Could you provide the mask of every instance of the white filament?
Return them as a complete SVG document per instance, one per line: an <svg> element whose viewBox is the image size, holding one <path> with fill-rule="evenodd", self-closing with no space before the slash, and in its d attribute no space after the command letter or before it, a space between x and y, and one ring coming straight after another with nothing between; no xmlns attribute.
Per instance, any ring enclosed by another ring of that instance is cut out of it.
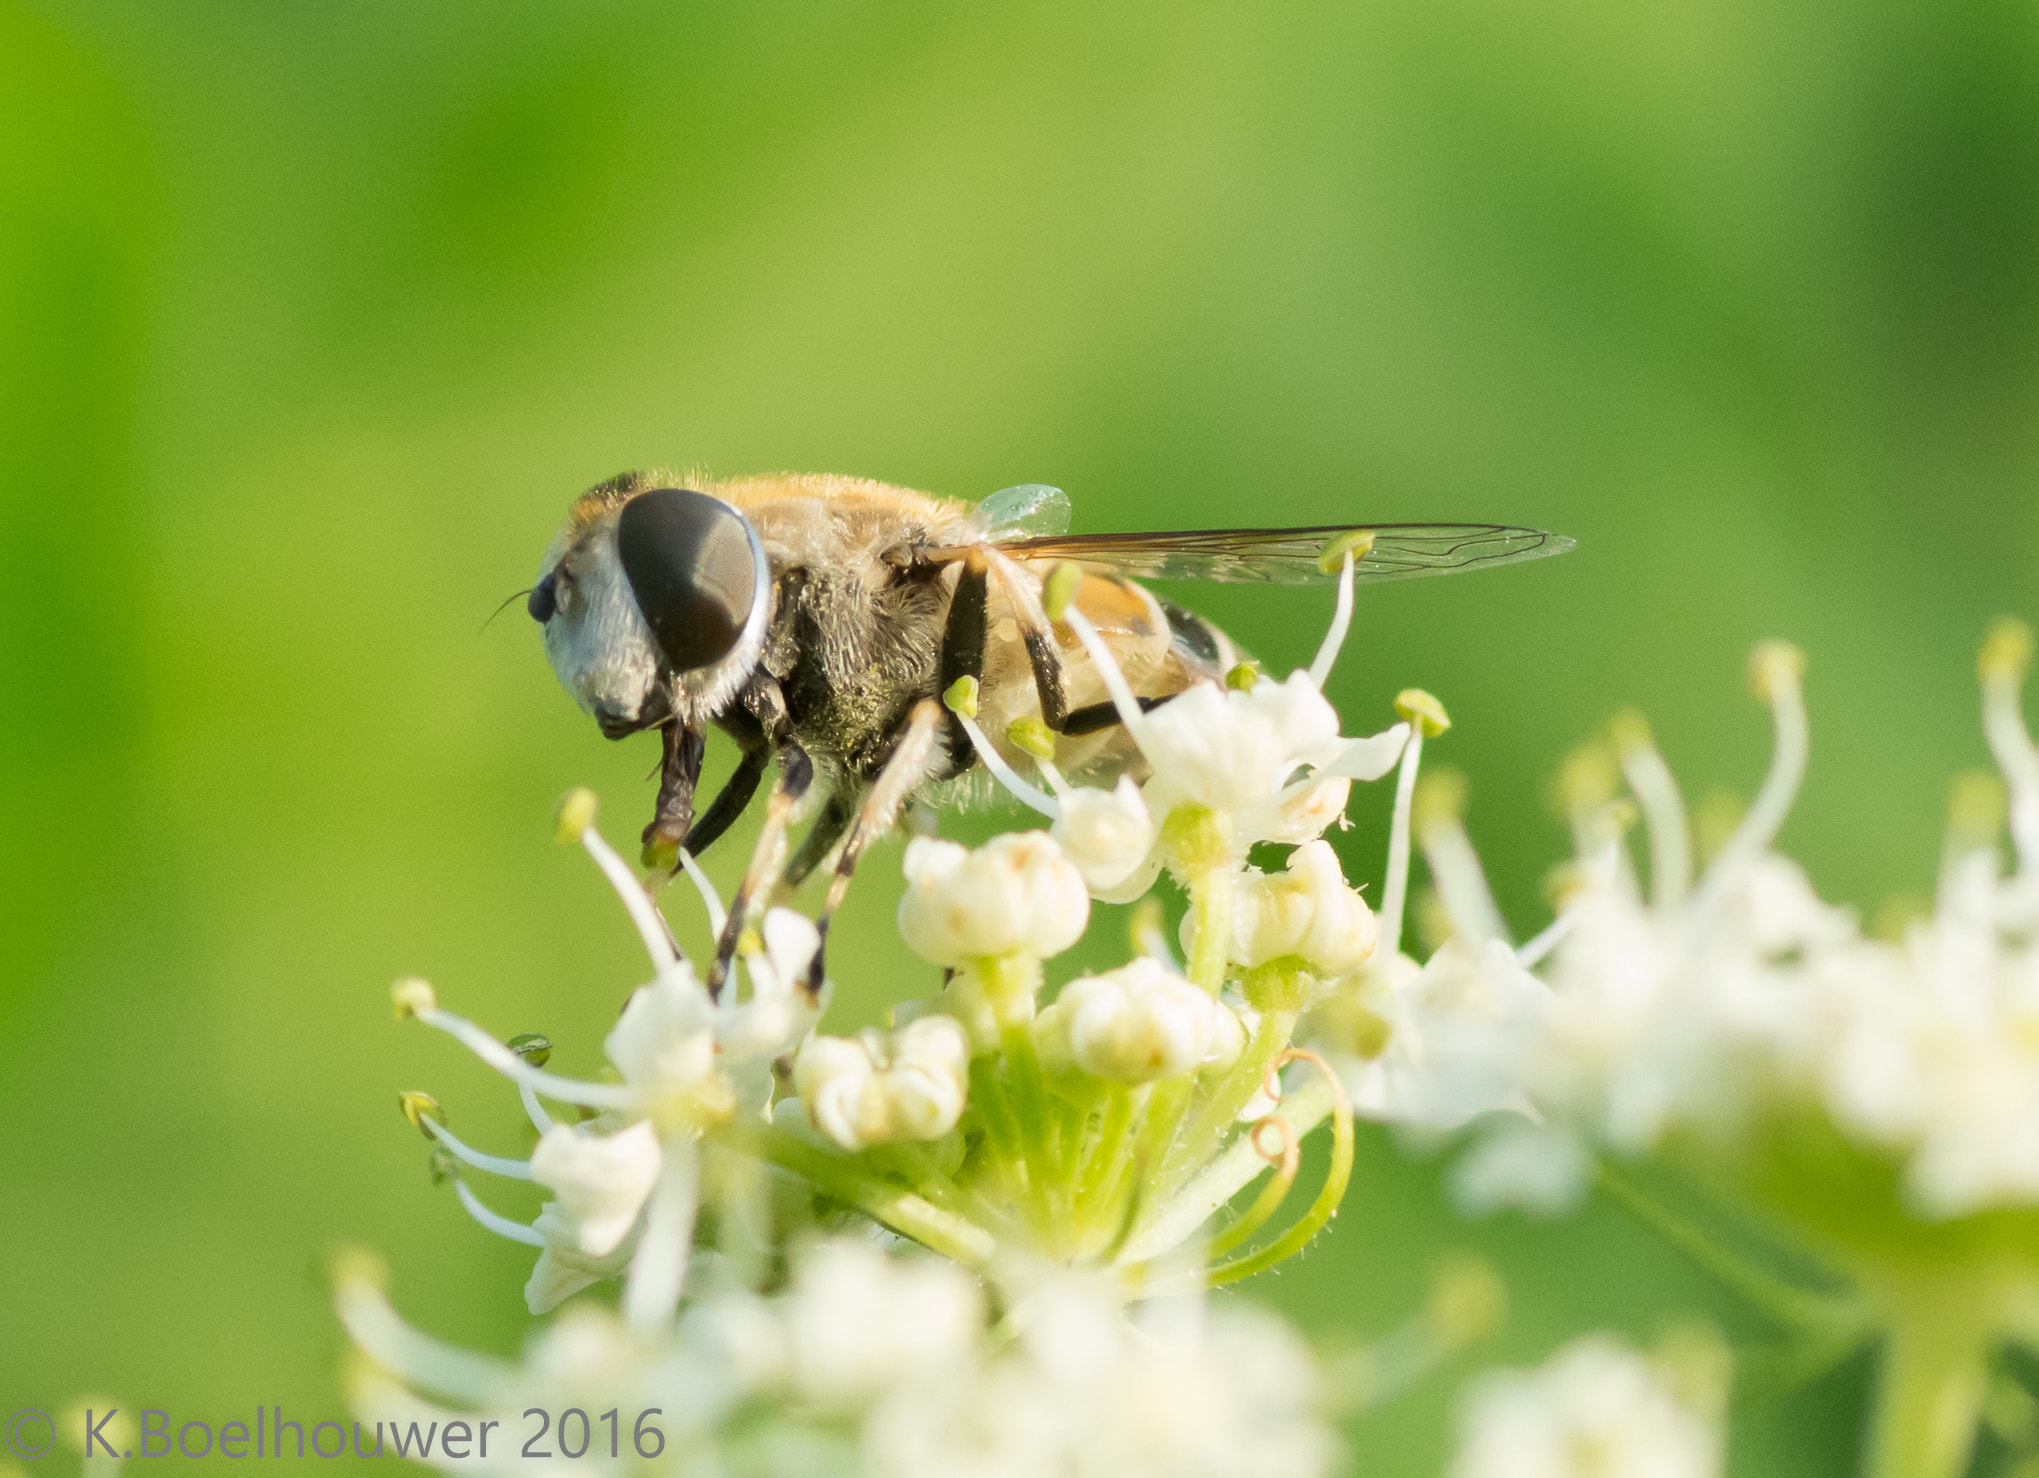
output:
<svg viewBox="0 0 2039 1478"><path fill-rule="evenodd" d="M656 972L661 972L676 962L677 956L663 923L638 878L618 854L610 847L591 822L581 833L582 844L597 863L620 897L649 954Z"/></svg>
<svg viewBox="0 0 2039 1478"><path fill-rule="evenodd" d="M1344 554L1339 579L1334 617L1309 671L1312 683L1321 690L1332 671L1349 628L1353 607L1353 591L1355 563L1353 552L1348 549Z"/></svg>

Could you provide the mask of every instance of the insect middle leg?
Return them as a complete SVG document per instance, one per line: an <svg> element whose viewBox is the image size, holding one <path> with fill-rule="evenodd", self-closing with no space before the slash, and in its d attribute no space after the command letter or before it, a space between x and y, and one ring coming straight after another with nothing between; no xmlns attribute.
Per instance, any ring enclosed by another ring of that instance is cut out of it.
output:
<svg viewBox="0 0 2039 1478"><path fill-rule="evenodd" d="M942 727L943 711L932 699L917 702L890 757L863 798L835 866L823 907L816 921L821 940L809 969L807 988L811 997L818 997L825 977L824 953L830 921L846 893L859 860L871 842L889 830L902 804L928 777L937 764L938 735Z"/></svg>
<svg viewBox="0 0 2039 1478"><path fill-rule="evenodd" d="M757 899L770 897L785 863L785 834L791 815L812 784L814 769L812 760L797 743L787 737L780 745L781 774L767 801L765 820L744 876L730 905L705 984L711 999L718 999L744 934L750 912Z"/></svg>

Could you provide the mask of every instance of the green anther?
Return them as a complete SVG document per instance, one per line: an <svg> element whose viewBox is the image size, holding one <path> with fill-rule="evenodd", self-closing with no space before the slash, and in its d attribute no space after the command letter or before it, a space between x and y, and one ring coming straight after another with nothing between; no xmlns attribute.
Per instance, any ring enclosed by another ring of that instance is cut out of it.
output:
<svg viewBox="0 0 2039 1478"><path fill-rule="evenodd" d="M506 1046L521 1059L532 1067L543 1067L549 1060L553 1045L548 1037L540 1033L520 1033L508 1039Z"/></svg>
<svg viewBox="0 0 2039 1478"><path fill-rule="evenodd" d="M2031 626L2015 618L2004 617L1993 624L1978 654L1978 668L1983 679L1998 678L2014 681L2021 680L2033 660L2034 636Z"/></svg>
<svg viewBox="0 0 2039 1478"><path fill-rule="evenodd" d="M978 716L979 683L976 677L965 674L950 685L943 695L943 703L950 711L973 720Z"/></svg>
<svg viewBox="0 0 2039 1478"><path fill-rule="evenodd" d="M1442 1258L1434 1269L1425 1311L1428 1321L1447 1346L1457 1348L1486 1337L1499 1327L1506 1314L1507 1299L1505 1286L1489 1264L1475 1256L1456 1254Z"/></svg>
<svg viewBox="0 0 2039 1478"><path fill-rule="evenodd" d="M1948 813L1948 829L1952 840L1968 847L1988 846L1994 842L2004 823L2008 812L2008 797L2003 781L1994 771L1970 770L1957 775L1950 790Z"/></svg>
<svg viewBox="0 0 2039 1478"><path fill-rule="evenodd" d="M1413 799L1413 821L1419 833L1436 823L1457 821L1464 816L1468 787L1465 775L1454 769L1438 767L1426 770L1418 780Z"/></svg>
<svg viewBox="0 0 2039 1478"><path fill-rule="evenodd" d="M1647 719L1636 709L1626 708L1616 712L1609 721L1607 732L1617 751L1623 758L1652 747L1651 731Z"/></svg>
<svg viewBox="0 0 2039 1478"><path fill-rule="evenodd" d="M1345 556L1349 553L1356 565L1369 555L1376 541L1375 532L1368 530L1353 530L1341 534L1328 541L1319 557L1318 566L1322 573L1332 576L1340 574Z"/></svg>
<svg viewBox="0 0 2039 1478"><path fill-rule="evenodd" d="M420 1091L406 1091L399 1094L399 1105L406 1118L428 1138L432 1137L430 1130L425 1127L427 1123L444 1125L446 1116L439 1102L430 1094Z"/></svg>
<svg viewBox="0 0 2039 1478"><path fill-rule="evenodd" d="M438 1184L461 1178L461 1166L457 1158L443 1146L435 1146L429 1158L428 1169L433 1183Z"/></svg>
<svg viewBox="0 0 2039 1478"><path fill-rule="evenodd" d="M436 1008L436 998L429 983L418 977L404 977L394 983L391 991L394 1013L397 1019L409 1019Z"/></svg>
<svg viewBox="0 0 2039 1478"><path fill-rule="evenodd" d="M344 1245L333 1250L327 1260L327 1274L334 1287L361 1286L378 1289L386 1289L389 1279L387 1263L377 1254L360 1246Z"/></svg>
<svg viewBox="0 0 2039 1478"><path fill-rule="evenodd" d="M595 792L585 787L575 787L562 798L555 815L555 839L562 844L577 843L594 820L598 804Z"/></svg>
<svg viewBox="0 0 2039 1478"><path fill-rule="evenodd" d="M1758 697L1768 699L1785 686L1795 689L1803 677L1806 666L1806 656L1801 648L1781 640L1768 640L1758 644L1752 653L1750 667L1752 688Z"/></svg>
<svg viewBox="0 0 2039 1478"><path fill-rule="evenodd" d="M671 837L655 833L643 843L640 855L641 864L648 871L663 873L671 871L678 866L679 843Z"/></svg>
<svg viewBox="0 0 2039 1478"><path fill-rule="evenodd" d="M1261 675L1259 665L1251 661L1243 661L1230 668L1224 676L1224 684L1229 689L1249 693L1260 679Z"/></svg>
<svg viewBox="0 0 2039 1478"><path fill-rule="evenodd" d="M1451 722L1440 700L1424 690L1410 688L1399 692L1394 701L1394 708L1397 714L1406 721L1419 726L1424 737L1435 737L1450 728Z"/></svg>
<svg viewBox="0 0 2039 1478"><path fill-rule="evenodd" d="M1056 742L1054 734L1040 718L1031 716L1021 716L1008 726L1006 736L1009 742L1022 751L1038 759L1051 760L1055 752Z"/></svg>
<svg viewBox="0 0 2039 1478"><path fill-rule="evenodd" d="M1566 757L1555 780L1554 799L1560 815L1569 816L1594 812L1610 803L1616 796L1620 782L1620 772L1612 748L1604 740L1594 739L1572 750Z"/></svg>
<svg viewBox="0 0 2039 1478"><path fill-rule="evenodd" d="M1076 564L1066 561L1057 564L1051 571L1043 584L1042 593L1043 609L1050 620L1059 621L1074 597L1082 579L1082 571Z"/></svg>

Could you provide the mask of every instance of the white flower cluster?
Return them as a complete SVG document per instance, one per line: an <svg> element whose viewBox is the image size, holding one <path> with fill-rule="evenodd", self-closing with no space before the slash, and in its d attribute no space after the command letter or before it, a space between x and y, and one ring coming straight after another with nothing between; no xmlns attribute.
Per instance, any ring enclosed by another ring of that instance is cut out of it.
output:
<svg viewBox="0 0 2039 1478"><path fill-rule="evenodd" d="M1722 1467L1722 1444L1715 1420L1682 1399L1662 1371L1627 1346L1603 1335L1581 1339L1559 1351L1535 1372L1494 1372L1476 1383L1462 1415L1462 1434L1450 1478L1716 1478Z"/></svg>
<svg viewBox="0 0 2039 1478"><path fill-rule="evenodd" d="M593 795L577 790L561 805L560 838L581 843L615 885L650 955L655 977L632 994L603 1047L621 1083L574 1080L545 1070L551 1043L522 1037L505 1043L438 1006L432 987L418 979L402 980L392 991L397 1012L449 1033L518 1085L525 1110L540 1138L528 1160L487 1154L453 1135L437 1102L422 1094L405 1095L405 1113L442 1149L446 1166L539 1183L555 1194L528 1226L493 1213L461 1178L456 1188L465 1207L488 1230L541 1249L524 1294L532 1313L545 1313L587 1286L639 1266L637 1313L650 1324L669 1313L684 1273L685 1246L677 1243L637 1265L638 1241L656 1202L669 1225L691 1229L697 1196L696 1142L703 1131L745 1109L759 1113L770 1099L771 1061L809 1033L822 1007L800 986L820 941L814 923L790 909L773 908L761 923L759 947L744 954L751 990L712 1001L627 867L595 830ZM588 1122L558 1123L540 1098L600 1111Z"/></svg>
<svg viewBox="0 0 2039 1478"><path fill-rule="evenodd" d="M2008 873L1997 846L2003 790L1978 776L1958 786L1936 908L1892 942L1865 936L1852 912L1822 903L1798 866L1771 850L1805 767L1808 744L1797 652L1772 644L1755 655L1755 685L1773 708L1777 752L1756 802L1694 882L1685 812L1669 774L1639 720L1623 719L1609 749L1572 767L1569 803L1579 849L1555 925L1520 950L1508 944L1450 797L1416 826L1454 932L1423 967L1400 959L1324 1017L1327 1034L1344 1036L1354 1099L1378 1114L1449 1126L1493 1107L1521 1107L1541 1121L1494 1133L1459 1166L1459 1186L1469 1204L1563 1205L1583 1190L1593 1148L1627 1152L1658 1144L1673 1130L1742 1155L1763 1121L1814 1109L1860 1148L1898 1160L1910 1213L1943 1220L1997 1206L2039 1204L2039 759L2018 707L2031 641L2022 627L2004 624L1983 649L1984 727L2009 792L2014 847ZM1650 835L1647 895L1623 836L1638 811ZM1372 1041L1350 1027L1353 1018L1376 1024ZM1616 764L1633 800L1613 794Z"/></svg>
<svg viewBox="0 0 2039 1478"><path fill-rule="evenodd" d="M978 1283L944 1260L894 1257L869 1242L832 1238L799 1254L789 1289L771 1297L733 1289L696 1298L669 1339L649 1340L601 1309L580 1304L537 1334L521 1364L499 1363L442 1346L402 1324L384 1297L377 1270L357 1258L339 1269L338 1311L366 1360L353 1371L352 1396L359 1417L415 1450L423 1433L458 1431L462 1456L427 1448L425 1458L448 1471L518 1474L534 1470L521 1451L531 1411L621 1412L620 1442L603 1428L571 1470L597 1473L866 1474L873 1478L987 1478L1055 1473L1080 1478L1312 1478L1327 1471L1337 1443L1321 1416L1317 1370L1302 1342L1270 1314L1161 1302L1129 1324L1109 1283L1062 1275L1005 1298L1004 1322L1015 1338L987 1341L985 1297ZM483 1455L470 1439L491 1421L496 1441ZM756 1413L769 1407L778 1419L760 1428Z"/></svg>

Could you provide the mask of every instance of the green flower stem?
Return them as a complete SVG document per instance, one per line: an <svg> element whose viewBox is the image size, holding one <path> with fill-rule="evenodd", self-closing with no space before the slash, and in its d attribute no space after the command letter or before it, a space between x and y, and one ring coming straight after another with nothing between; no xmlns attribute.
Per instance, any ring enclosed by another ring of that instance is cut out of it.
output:
<svg viewBox="0 0 2039 1478"><path fill-rule="evenodd" d="M1170 812L1162 827L1163 850L1189 891L1193 924L1188 976L1215 997L1222 987L1228 962L1234 870L1232 826L1227 816L1197 805L1180 805Z"/></svg>
<svg viewBox="0 0 2039 1478"><path fill-rule="evenodd" d="M1699 1230L1647 1192L1624 1172L1603 1160L1598 1169L1598 1184L1614 1201L1666 1239L1703 1270L1732 1289L1783 1326L1856 1342L1870 1333L1870 1311L1861 1300L1816 1293L1795 1286L1756 1267Z"/></svg>
<svg viewBox="0 0 2039 1478"><path fill-rule="evenodd" d="M1299 1155L1289 1154L1282 1162L1270 1165L1274 1172L1254 1201L1236 1220L1212 1238L1206 1250L1207 1257L1219 1259L1244 1244L1276 1211L1292 1189L1299 1166Z"/></svg>
<svg viewBox="0 0 2039 1478"><path fill-rule="evenodd" d="M981 1056L972 1060L970 1067L969 1103L981 1118L985 1128L984 1148L990 1155L997 1180L1009 1202L1017 1208L1028 1204L1028 1184L1024 1154L1020 1140L1020 1132L1000 1079L995 1056Z"/></svg>
<svg viewBox="0 0 2039 1478"><path fill-rule="evenodd" d="M1115 1082L1110 1088L1096 1138L1089 1145L1075 1178L1076 1192L1075 1218L1077 1234L1084 1244L1092 1242L1105 1196L1121 1165L1123 1149L1137 1110L1143 1108L1151 1092L1144 1086L1136 1090Z"/></svg>
<svg viewBox="0 0 2039 1478"><path fill-rule="evenodd" d="M1295 1011L1264 1011L1239 1061L1219 1080L1175 1141L1158 1178L1159 1197L1167 1198L1214 1155L1242 1109L1262 1087L1269 1070L1289 1046L1297 1018Z"/></svg>
<svg viewBox="0 0 2039 1478"><path fill-rule="evenodd" d="M1305 1215L1280 1237L1249 1254L1209 1267L1206 1278L1213 1287L1236 1281L1273 1266L1300 1252L1336 1214L1350 1181L1355 1146L1354 1125L1349 1105L1335 1091L1332 1113L1333 1137L1332 1160L1319 1194Z"/></svg>
<svg viewBox="0 0 2039 1478"><path fill-rule="evenodd" d="M943 1209L994 1231L1010 1228L1010 1217L990 1203L977 1191L959 1184L936 1164L925 1142L903 1142L874 1148L866 1152L874 1161L896 1175L918 1194Z"/></svg>
<svg viewBox="0 0 2039 1478"><path fill-rule="evenodd" d="M1886 1338L1871 1423L1865 1472L1869 1478L1956 1478L1966 1470L1987 1382L1987 1325L1961 1317L1961 1299L1915 1299L1893 1320Z"/></svg>
<svg viewBox="0 0 2039 1478"><path fill-rule="evenodd" d="M1128 1263L1154 1261L1184 1242L1266 1168L1266 1162L1243 1135L1226 1149L1176 1194L1152 1201L1150 1213L1135 1227L1123 1254ZM1314 1077L1300 1089L1282 1099L1281 1112L1299 1141L1332 1112L1334 1097L1328 1083Z"/></svg>
<svg viewBox="0 0 2039 1478"><path fill-rule="evenodd" d="M718 1133L718 1140L799 1175L833 1198L854 1206L895 1231L969 1268L980 1269L987 1265L997 1249L993 1236L981 1227L867 1172L852 1160L830 1153L779 1127L732 1123Z"/></svg>
<svg viewBox="0 0 2039 1478"><path fill-rule="evenodd" d="M1041 984L1041 967L1038 958L1023 951L973 962L999 1030L999 1072L1012 1136L1010 1147L1025 1164L1033 1218L1044 1235L1068 1232L1065 1184L1058 1174L1060 1114L1049 1091L1033 1045L1031 1029L1035 998Z"/></svg>
<svg viewBox="0 0 2039 1478"><path fill-rule="evenodd" d="M1190 1075L1151 1084L1143 1115L1131 1139L1131 1152L1122 1156L1107 1192L1106 1203L1114 1207L1122 1204L1120 1189L1132 1176L1147 1179L1156 1175L1176 1144L1184 1115L1190 1104L1194 1079Z"/></svg>

